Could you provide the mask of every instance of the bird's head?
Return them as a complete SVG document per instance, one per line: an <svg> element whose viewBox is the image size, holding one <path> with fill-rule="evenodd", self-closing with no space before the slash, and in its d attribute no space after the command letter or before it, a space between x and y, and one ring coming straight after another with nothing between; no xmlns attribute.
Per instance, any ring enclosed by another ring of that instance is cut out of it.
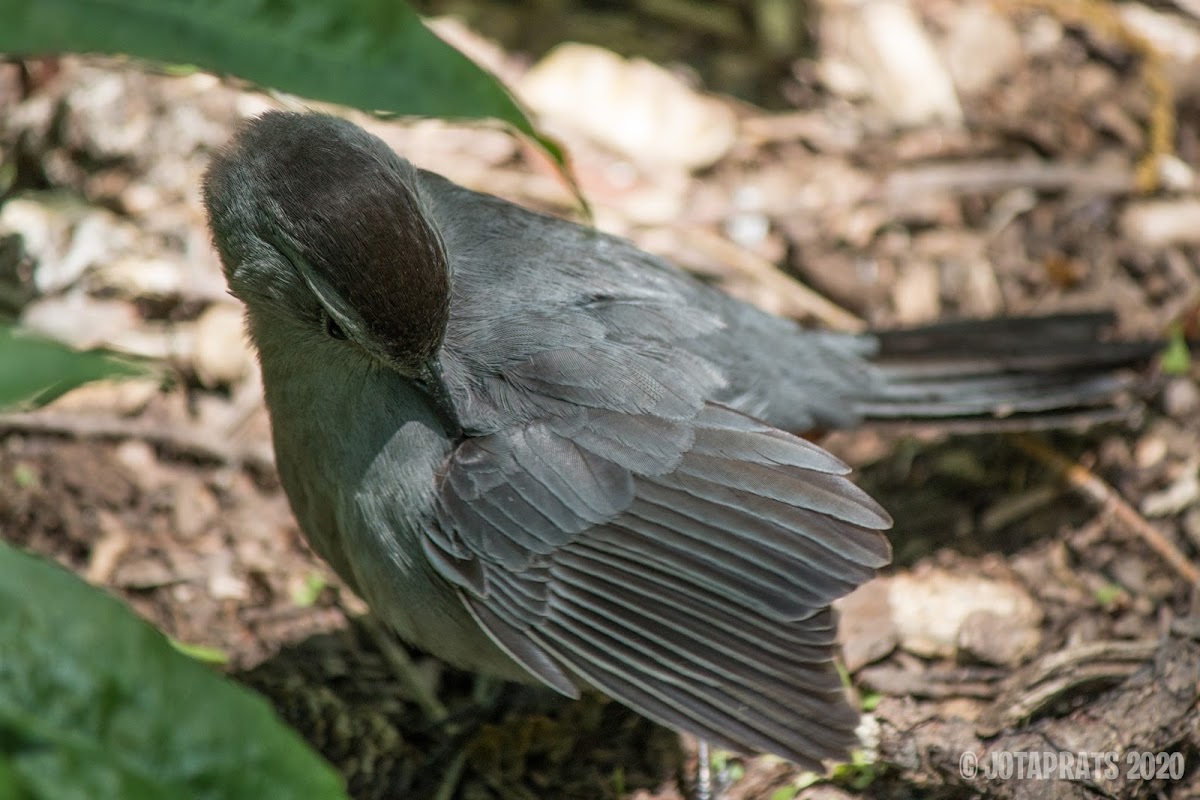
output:
<svg viewBox="0 0 1200 800"><path fill-rule="evenodd" d="M203 192L213 236L231 291L247 305L251 332L262 351L265 337L284 341L300 349L318 337L355 350L419 383L432 380L449 315L450 293L446 250L420 199L417 170L378 138L349 122L330 115L270 112L244 124L231 143L214 158L204 178ZM330 349L320 357L337 358L337 351Z"/></svg>

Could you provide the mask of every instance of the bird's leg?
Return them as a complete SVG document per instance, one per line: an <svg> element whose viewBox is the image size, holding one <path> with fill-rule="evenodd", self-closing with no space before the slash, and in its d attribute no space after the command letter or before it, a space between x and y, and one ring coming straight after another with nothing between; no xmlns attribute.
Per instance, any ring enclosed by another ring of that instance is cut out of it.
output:
<svg viewBox="0 0 1200 800"><path fill-rule="evenodd" d="M361 620L365 629L371 637L399 683L407 689L413 699L432 723L441 723L447 716L446 708L431 689L428 682L406 652L399 645L391 632L383 627L375 617L368 615Z"/></svg>
<svg viewBox="0 0 1200 800"><path fill-rule="evenodd" d="M429 718L430 727L438 727L451 736L475 729L488 720L492 713L504 703L508 683L500 678L484 674L476 674L473 679L470 702L438 718Z"/></svg>
<svg viewBox="0 0 1200 800"><path fill-rule="evenodd" d="M475 677L472 689L472 702L480 708L490 709L501 699L505 686L505 681L492 675L480 674Z"/></svg>
<svg viewBox="0 0 1200 800"><path fill-rule="evenodd" d="M730 763L727 757L729 754L722 751L715 753L707 740L697 739L697 762L693 796L697 800L724 800L731 783ZM714 775L714 761L716 767Z"/></svg>
<svg viewBox="0 0 1200 800"><path fill-rule="evenodd" d="M697 800L712 800L711 754L708 742L701 738L698 742L696 794Z"/></svg>

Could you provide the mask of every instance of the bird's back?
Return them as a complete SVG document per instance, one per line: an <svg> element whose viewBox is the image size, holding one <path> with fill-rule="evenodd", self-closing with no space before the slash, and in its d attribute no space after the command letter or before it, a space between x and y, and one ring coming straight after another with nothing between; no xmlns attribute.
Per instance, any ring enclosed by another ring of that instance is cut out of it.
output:
<svg viewBox="0 0 1200 800"><path fill-rule="evenodd" d="M577 348L614 393L629 374L629 352L701 360L720 377L716 382L698 381L705 400L723 404L791 432L852 427L866 419L986 419L1028 416L1030 425L1066 423L1090 414L1103 419L1120 413L1118 397L1132 382L1124 368L1144 362L1161 348L1157 342L1109 342L1112 317L1106 313L959 322L909 330L853 334L809 330L734 298L622 239L464 189L434 174L422 172L422 193L433 208L450 255L454 298L446 350L471 362L471 375L500 370L545 349ZM478 425L506 424L509 414L531 419L548 411L543 397L531 401L502 384L493 388L474 386ZM480 308L503 309L503 313L480 318Z"/></svg>

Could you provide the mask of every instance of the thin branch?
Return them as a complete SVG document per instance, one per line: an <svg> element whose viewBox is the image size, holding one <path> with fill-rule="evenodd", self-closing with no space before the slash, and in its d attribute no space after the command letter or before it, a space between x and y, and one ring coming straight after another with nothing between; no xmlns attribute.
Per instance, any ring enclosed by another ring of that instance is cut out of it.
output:
<svg viewBox="0 0 1200 800"><path fill-rule="evenodd" d="M1014 436L1017 445L1028 454L1052 469L1070 486L1117 519L1130 531L1139 537L1173 569L1192 586L1200 585L1200 570L1166 537L1125 500L1116 490L1084 466L1070 460L1041 441L1028 435Z"/></svg>
<svg viewBox="0 0 1200 800"><path fill-rule="evenodd" d="M0 434L13 432L47 434L82 439L140 440L181 455L224 464L244 465L267 471L274 470L274 461L270 446L243 445L226 442L208 431L187 427L153 425L142 421L111 417L70 415L52 412L0 414Z"/></svg>

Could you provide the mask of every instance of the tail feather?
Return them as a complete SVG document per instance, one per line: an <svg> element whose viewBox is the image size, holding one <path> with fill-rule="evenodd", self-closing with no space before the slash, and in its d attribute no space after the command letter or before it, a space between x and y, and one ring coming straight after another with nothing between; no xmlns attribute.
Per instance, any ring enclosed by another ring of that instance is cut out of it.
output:
<svg viewBox="0 0 1200 800"><path fill-rule="evenodd" d="M947 322L916 329L875 332L879 347L873 360L884 381L870 396L860 398L856 408L863 417L888 420L915 419L995 418L1062 416L1068 425L1077 411L1092 421L1097 410L1109 410L1112 416L1122 416L1134 407L1127 394L1140 381L1133 369L1147 364L1164 347L1160 341L1110 341L1114 315L1104 312L1035 317L1014 317L992 320Z"/></svg>

